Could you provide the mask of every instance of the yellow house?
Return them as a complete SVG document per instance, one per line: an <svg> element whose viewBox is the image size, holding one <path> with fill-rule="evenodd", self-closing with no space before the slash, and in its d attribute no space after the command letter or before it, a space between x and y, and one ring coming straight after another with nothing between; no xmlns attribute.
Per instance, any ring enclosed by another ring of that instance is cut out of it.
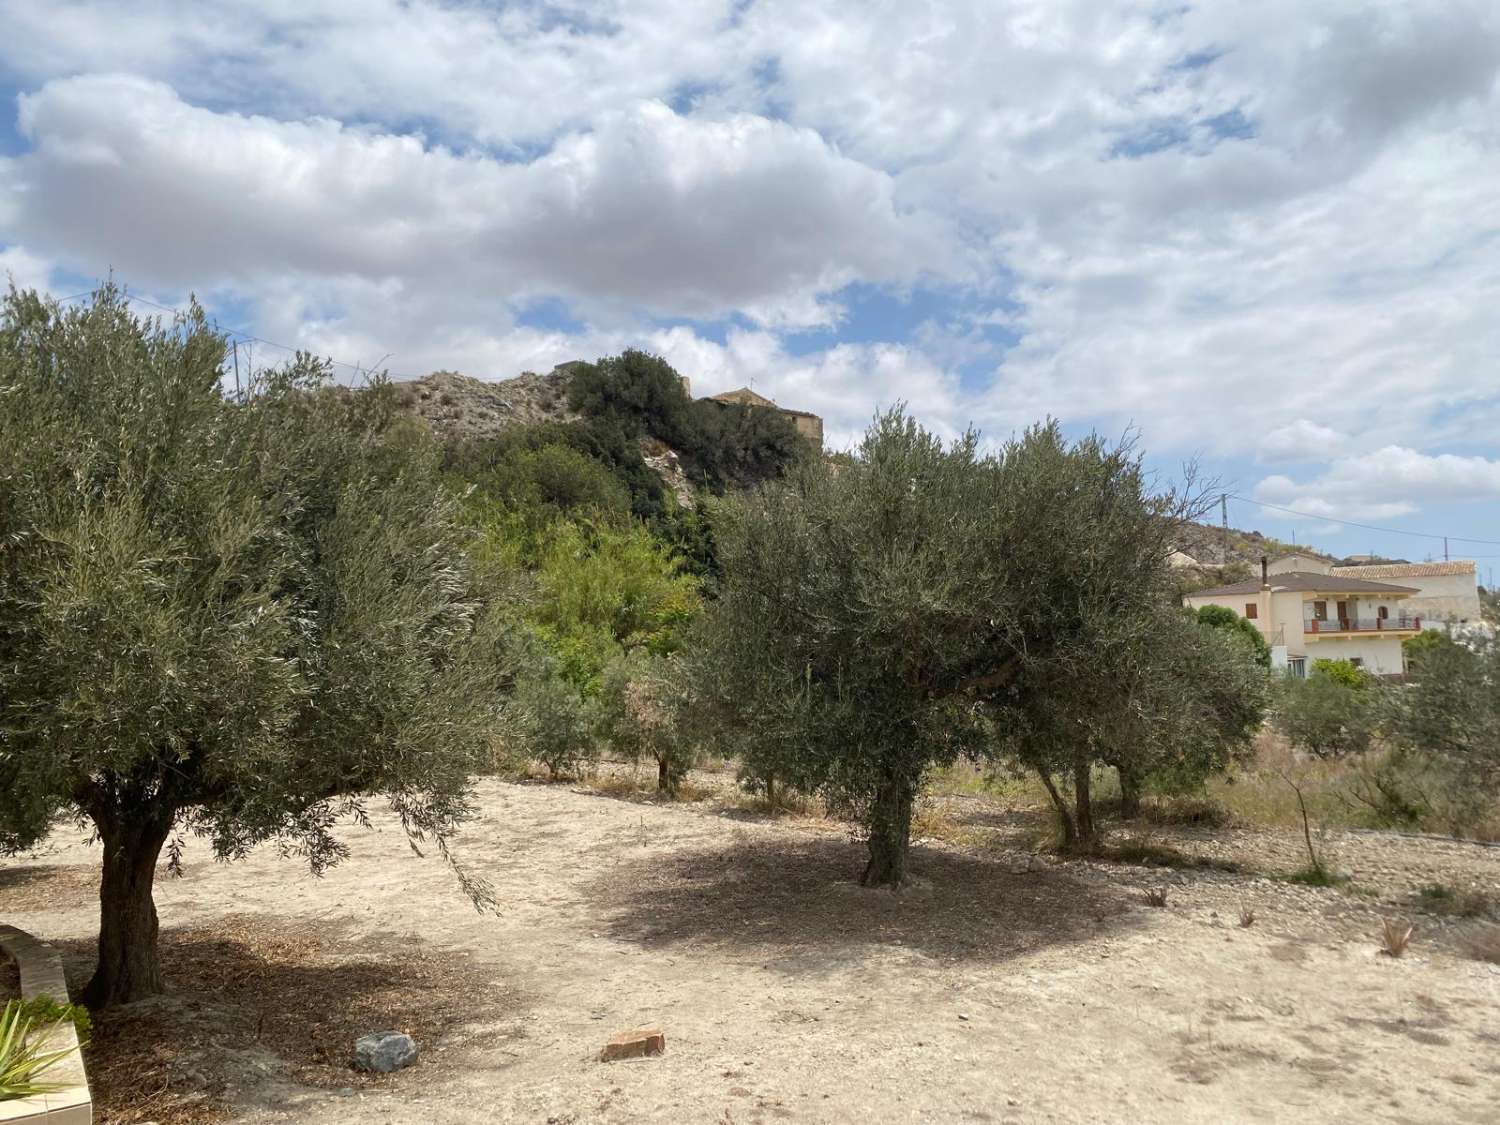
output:
<svg viewBox="0 0 1500 1125"><path fill-rule="evenodd" d="M1273 664L1304 676L1312 659L1345 659L1377 675L1397 675L1405 671L1401 641L1423 629L1421 618L1406 611L1403 603L1420 591L1412 587L1318 572L1292 571L1271 574L1263 559L1261 578L1194 592L1184 597L1184 604L1194 609L1208 604L1226 607L1255 623L1272 648Z"/></svg>

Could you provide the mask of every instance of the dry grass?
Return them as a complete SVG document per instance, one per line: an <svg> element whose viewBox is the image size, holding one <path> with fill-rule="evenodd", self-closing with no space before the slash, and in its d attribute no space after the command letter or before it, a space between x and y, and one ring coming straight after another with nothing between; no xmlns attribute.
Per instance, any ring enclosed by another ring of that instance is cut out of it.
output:
<svg viewBox="0 0 1500 1125"><path fill-rule="evenodd" d="M1456 889L1441 883L1433 883L1421 888L1417 895L1417 904L1427 912L1452 917L1476 919L1500 919L1500 902L1494 895L1475 889Z"/></svg>
<svg viewBox="0 0 1500 1125"><path fill-rule="evenodd" d="M1239 915L1239 925L1243 928L1248 928L1252 926L1256 920L1256 916L1254 911L1248 908L1242 908Z"/></svg>
<svg viewBox="0 0 1500 1125"><path fill-rule="evenodd" d="M821 819L827 817L827 810L819 797L785 789L778 790L776 802L772 803L762 794L752 794L737 786L732 791L724 795L724 804L728 807L759 816L772 817L789 816Z"/></svg>
<svg viewBox="0 0 1500 1125"><path fill-rule="evenodd" d="M1382 953L1394 958L1399 958L1406 951L1415 932L1415 927L1408 922L1387 918L1382 920Z"/></svg>
<svg viewBox="0 0 1500 1125"><path fill-rule="evenodd" d="M717 791L713 786L696 781L691 775L680 782L676 794L670 798L660 792L654 762L630 763L609 762L601 764L595 771L576 780L577 787L602 796L638 802L652 802L673 801L681 803L693 803L707 800L715 796Z"/></svg>
<svg viewBox="0 0 1500 1125"><path fill-rule="evenodd" d="M1500 926L1483 926L1468 936L1464 943L1465 952L1472 958L1500 966Z"/></svg>
<svg viewBox="0 0 1500 1125"><path fill-rule="evenodd" d="M96 1014L86 1057L100 1125L131 1125L151 1121L166 1125L196 1125L224 1120L231 1092L271 1072L300 1085L329 1088L360 1088L403 1078L363 1074L350 1067L353 1040L362 1033L393 1028L412 1034L423 1053L423 1070L443 1065L442 1038L472 1013L492 1021L512 1004L504 992L463 958L436 954L417 941L389 941L355 957L339 953L336 932L323 925L293 925L268 917L230 916L210 926L162 931L161 948L169 995ZM74 974L86 973L91 964L92 941L61 943Z"/></svg>
<svg viewBox="0 0 1500 1125"><path fill-rule="evenodd" d="M1163 888L1145 890L1144 900L1147 905L1157 908L1164 908L1168 906L1168 892Z"/></svg>
<svg viewBox="0 0 1500 1125"><path fill-rule="evenodd" d="M1120 843L1106 845L1099 853L1099 858L1125 863L1181 869L1204 869L1237 872L1243 870L1242 865L1233 861L1207 856L1191 855L1169 845L1161 844L1148 836L1127 838Z"/></svg>
<svg viewBox="0 0 1500 1125"><path fill-rule="evenodd" d="M44 866L16 867L0 870L0 918L7 918L14 914L38 912L88 904L98 901L99 872L96 866Z"/></svg>

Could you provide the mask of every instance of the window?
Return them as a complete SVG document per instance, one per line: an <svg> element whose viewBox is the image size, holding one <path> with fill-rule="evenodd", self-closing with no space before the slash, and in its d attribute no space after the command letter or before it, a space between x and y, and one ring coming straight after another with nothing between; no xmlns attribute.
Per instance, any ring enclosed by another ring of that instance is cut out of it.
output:
<svg viewBox="0 0 1500 1125"><path fill-rule="evenodd" d="M1377 616L1379 620L1384 621L1389 618L1388 607L1382 605L1377 607Z"/></svg>
<svg viewBox="0 0 1500 1125"><path fill-rule="evenodd" d="M1253 602L1245 604L1245 612L1244 616L1248 619L1253 620L1257 619L1258 615L1258 604Z"/></svg>
<svg viewBox="0 0 1500 1125"><path fill-rule="evenodd" d="M1312 603L1313 607L1313 619L1320 621L1325 621L1328 619L1327 614L1327 602L1322 600L1317 600Z"/></svg>
<svg viewBox="0 0 1500 1125"><path fill-rule="evenodd" d="M1363 658L1359 657L1350 657L1349 662L1356 668L1362 668L1364 664Z"/></svg>
<svg viewBox="0 0 1500 1125"><path fill-rule="evenodd" d="M1301 679L1306 677L1306 661L1304 657L1291 657L1288 662L1288 666L1291 674L1297 678Z"/></svg>

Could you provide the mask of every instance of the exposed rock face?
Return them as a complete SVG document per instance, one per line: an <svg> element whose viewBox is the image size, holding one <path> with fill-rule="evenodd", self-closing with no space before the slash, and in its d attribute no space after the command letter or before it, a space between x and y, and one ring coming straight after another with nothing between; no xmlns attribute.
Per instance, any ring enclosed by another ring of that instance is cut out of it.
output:
<svg viewBox="0 0 1500 1125"><path fill-rule="evenodd" d="M643 460L661 479L667 490L672 493L680 506L686 509L693 509L697 503L693 488L681 466L679 457L675 450L656 439L646 438L640 442Z"/></svg>
<svg viewBox="0 0 1500 1125"><path fill-rule="evenodd" d="M442 439L459 441L492 438L510 428L548 422L568 423L581 418L569 408L567 398L568 384L576 361L560 364L547 374L527 372L509 380L486 381L449 371L439 371L398 386L403 407L427 422ZM677 452L653 437L640 440L643 459L684 508L693 508L696 502L694 491L681 467Z"/></svg>
<svg viewBox="0 0 1500 1125"><path fill-rule="evenodd" d="M394 1031L384 1031L365 1035L356 1040L354 1047L354 1063L357 1069L382 1073L388 1073L415 1063L418 1054L416 1045L409 1035Z"/></svg>
<svg viewBox="0 0 1500 1125"><path fill-rule="evenodd" d="M1229 528L1227 540L1222 528L1211 524L1190 523L1182 527L1177 548L1193 557L1200 566L1242 565L1251 567L1258 573L1259 559L1266 555L1272 560L1294 551L1312 557L1324 558L1331 562L1332 558L1305 546L1294 547L1254 531Z"/></svg>
<svg viewBox="0 0 1500 1125"><path fill-rule="evenodd" d="M545 422L569 422L579 417L567 407L568 365L564 363L546 374L526 373L512 379L490 382L448 371L439 371L398 386L403 406L426 421L444 438L477 439L494 437L508 428Z"/></svg>

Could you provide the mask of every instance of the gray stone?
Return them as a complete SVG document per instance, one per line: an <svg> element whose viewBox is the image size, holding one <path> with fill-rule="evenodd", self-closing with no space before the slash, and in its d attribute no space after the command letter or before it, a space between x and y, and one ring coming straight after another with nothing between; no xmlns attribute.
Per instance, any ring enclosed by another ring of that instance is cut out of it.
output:
<svg viewBox="0 0 1500 1125"><path fill-rule="evenodd" d="M394 1031L384 1031L365 1035L356 1040L354 1047L354 1064L358 1069L383 1073L391 1072L410 1065L416 1061L418 1052L416 1045L409 1035Z"/></svg>

